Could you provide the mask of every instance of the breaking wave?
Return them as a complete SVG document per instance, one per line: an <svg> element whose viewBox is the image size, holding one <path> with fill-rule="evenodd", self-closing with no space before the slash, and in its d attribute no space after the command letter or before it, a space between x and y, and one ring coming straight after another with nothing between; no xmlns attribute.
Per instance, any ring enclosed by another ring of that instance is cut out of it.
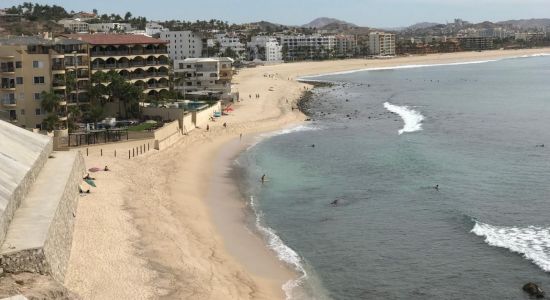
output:
<svg viewBox="0 0 550 300"><path fill-rule="evenodd" d="M490 245L496 247L505 248L512 252L521 254L525 258L531 261L546 272L550 272L550 228L539 227L535 226L523 227L512 227L494 226L475 221L476 222L471 232L481 237L485 237L485 242Z"/></svg>
<svg viewBox="0 0 550 300"><path fill-rule="evenodd" d="M292 299L293 290L301 285L307 277L307 273L302 265L300 257L293 249L286 245L273 229L262 225L262 213L257 209L253 195L250 198L250 205L255 214L255 224L257 228L266 239L269 247L271 249L277 254L278 259L290 265L300 274L301 274L299 278L287 281L282 287L286 295L286 299Z"/></svg>
<svg viewBox="0 0 550 300"><path fill-rule="evenodd" d="M392 104L388 102L384 102L384 107L391 112L397 114L403 119L404 123L404 127L398 131L400 135L404 133L409 133L417 131L422 130L422 121L424 120L424 116L418 112L406 106L399 106Z"/></svg>

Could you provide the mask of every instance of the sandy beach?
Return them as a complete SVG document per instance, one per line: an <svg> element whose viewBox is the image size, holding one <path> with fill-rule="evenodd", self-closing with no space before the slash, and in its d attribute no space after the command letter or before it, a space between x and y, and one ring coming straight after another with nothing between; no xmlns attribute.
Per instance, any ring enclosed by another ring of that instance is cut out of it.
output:
<svg viewBox="0 0 550 300"><path fill-rule="evenodd" d="M355 60L292 63L243 69L234 77L234 90L239 92L241 100L233 105L234 112L211 124L208 132L203 128L194 130L169 149L159 152L152 149L152 141L139 141L90 147L87 157L84 149L87 168L109 166L111 171L94 173L98 186L89 194L80 198L70 262L65 285L84 299L284 299L283 284L297 276L290 267L278 260L275 253L267 248L263 239L252 229L247 226L247 200L243 199L228 171L234 158L256 140L258 133L273 131L303 122L306 117L297 110L292 109L308 84L295 81L301 76L361 69L408 65L441 64L491 60L550 52L550 48L542 49L452 53L377 60ZM150 143L150 150L132 159L127 158L128 149ZM221 126L226 121L228 128Z"/></svg>

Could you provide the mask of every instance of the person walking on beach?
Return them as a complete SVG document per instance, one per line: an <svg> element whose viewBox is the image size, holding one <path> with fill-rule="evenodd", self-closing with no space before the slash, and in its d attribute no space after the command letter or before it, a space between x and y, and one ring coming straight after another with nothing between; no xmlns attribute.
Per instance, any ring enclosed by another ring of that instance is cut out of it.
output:
<svg viewBox="0 0 550 300"><path fill-rule="evenodd" d="M227 128L227 123L224 122L223 125L224 128Z"/></svg>
<svg viewBox="0 0 550 300"><path fill-rule="evenodd" d="M261 180L262 184L265 183L265 182L266 178L265 180L266 176L264 173L261 177Z"/></svg>
<svg viewBox="0 0 550 300"><path fill-rule="evenodd" d="M209 131L209 125L207 123L206 130L207 131Z"/></svg>

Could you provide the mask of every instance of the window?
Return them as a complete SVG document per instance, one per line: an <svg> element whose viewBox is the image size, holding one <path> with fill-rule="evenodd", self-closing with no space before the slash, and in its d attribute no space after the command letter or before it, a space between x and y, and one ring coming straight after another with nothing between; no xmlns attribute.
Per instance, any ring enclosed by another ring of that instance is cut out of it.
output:
<svg viewBox="0 0 550 300"><path fill-rule="evenodd" d="M34 79L34 84L44 84L45 82L44 76L35 76Z"/></svg>
<svg viewBox="0 0 550 300"><path fill-rule="evenodd" d="M16 61L16 68L22 68L22 62L20 61Z"/></svg>
<svg viewBox="0 0 550 300"><path fill-rule="evenodd" d="M41 129L41 124L36 124L35 128L37 129Z"/></svg>
<svg viewBox="0 0 550 300"><path fill-rule="evenodd" d="M33 61L33 68L43 68L43 62L39 61Z"/></svg>
<svg viewBox="0 0 550 300"><path fill-rule="evenodd" d="M35 100L41 100L41 93L34 93L33 98Z"/></svg>
<svg viewBox="0 0 550 300"><path fill-rule="evenodd" d="M37 115L37 116L41 114L41 110L42 109L39 108L35 109L35 115Z"/></svg>
<svg viewBox="0 0 550 300"><path fill-rule="evenodd" d="M25 109L21 109L20 112L21 115L25 115Z"/></svg>
<svg viewBox="0 0 550 300"><path fill-rule="evenodd" d="M23 84L23 77L16 77L16 84L20 85Z"/></svg>
<svg viewBox="0 0 550 300"><path fill-rule="evenodd" d="M179 69L183 69L184 68L184 64L183 63L179 63Z"/></svg>

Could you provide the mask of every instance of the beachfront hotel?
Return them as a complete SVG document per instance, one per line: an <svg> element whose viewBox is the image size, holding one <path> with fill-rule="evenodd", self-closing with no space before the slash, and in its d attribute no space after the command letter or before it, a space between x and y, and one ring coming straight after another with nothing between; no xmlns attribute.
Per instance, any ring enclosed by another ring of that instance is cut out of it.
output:
<svg viewBox="0 0 550 300"><path fill-rule="evenodd" d="M369 54L375 56L393 56L397 53L395 52L396 46L396 38L395 34L386 33L382 32L371 32L369 35Z"/></svg>
<svg viewBox="0 0 550 300"><path fill-rule="evenodd" d="M169 91L169 59L167 49L168 42L161 40L141 35L119 34L68 34L67 37L79 40L89 44L90 68L92 74L99 72L107 72L114 70L124 77L127 81L139 87L143 88L143 93L150 97L155 97L162 93Z"/></svg>
<svg viewBox="0 0 550 300"><path fill-rule="evenodd" d="M279 43L275 37L267 36L255 36L251 38L251 41L247 45L251 60L260 60L268 62L279 62L283 60L282 47Z"/></svg>
<svg viewBox="0 0 550 300"><path fill-rule="evenodd" d="M176 81L174 88L185 96L207 97L215 97L219 99L229 96L231 92L231 82L233 75L233 59L225 57L218 57L214 58L189 58L182 60L178 60L174 61L174 70Z"/></svg>
<svg viewBox="0 0 550 300"><path fill-rule="evenodd" d="M305 59L312 59L319 58L322 56L326 56L335 49L336 41L335 36L325 36L318 34L311 35L287 35L279 36L279 40L281 45L285 51L283 51L285 55L284 59L288 60Z"/></svg>
<svg viewBox="0 0 550 300"><path fill-rule="evenodd" d="M25 128L42 128L42 123L47 114L41 107L42 93L51 91L60 97L59 108L55 113L60 121L67 121L67 106L89 104L88 90L89 86L89 61L87 45L81 41L63 38L55 39L47 39L39 37L10 37L0 39L0 110L7 111L9 116L8 118L12 123Z"/></svg>

